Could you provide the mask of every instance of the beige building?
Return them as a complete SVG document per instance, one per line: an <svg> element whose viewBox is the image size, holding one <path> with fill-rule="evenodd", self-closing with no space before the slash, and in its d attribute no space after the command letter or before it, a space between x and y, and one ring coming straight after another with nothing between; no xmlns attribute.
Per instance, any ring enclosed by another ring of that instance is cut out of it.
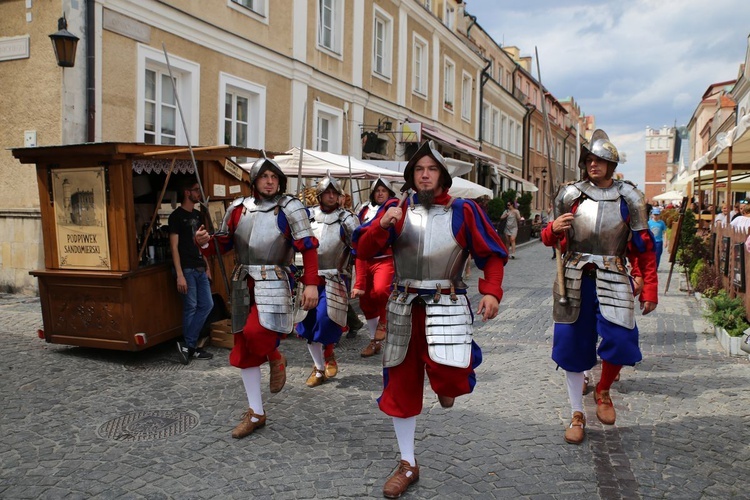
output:
<svg viewBox="0 0 750 500"><path fill-rule="evenodd" d="M229 144L282 152L299 145L305 127L305 147L367 158L404 160L418 147L417 139L434 139L445 156L465 162L473 168L467 177L499 190L532 178L523 168L523 126L527 111L519 99L516 65L465 11L461 0L219 0L208 2L185 0L7 0L0 3L0 53L1 119L0 183L4 195L0 202L0 288L35 292L36 282L27 272L43 266L38 193L34 167L17 162L7 148L116 141L203 146ZM64 15L70 32L79 37L74 67L58 68L49 38ZM176 95L170 79L170 68L175 82Z"/></svg>

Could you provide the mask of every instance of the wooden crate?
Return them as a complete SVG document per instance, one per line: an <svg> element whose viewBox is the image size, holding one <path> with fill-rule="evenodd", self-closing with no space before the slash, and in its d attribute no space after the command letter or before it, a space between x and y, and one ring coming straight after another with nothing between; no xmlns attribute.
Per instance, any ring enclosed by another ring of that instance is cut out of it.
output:
<svg viewBox="0 0 750 500"><path fill-rule="evenodd" d="M224 347L231 349L234 345L234 336L231 331L231 320L220 320L222 321L215 322L211 324L211 330L210 341L212 346Z"/></svg>

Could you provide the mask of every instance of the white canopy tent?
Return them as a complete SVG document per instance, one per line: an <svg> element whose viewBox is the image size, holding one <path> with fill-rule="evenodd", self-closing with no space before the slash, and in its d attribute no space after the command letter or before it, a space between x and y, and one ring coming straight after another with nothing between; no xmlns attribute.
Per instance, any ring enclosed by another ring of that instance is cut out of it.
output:
<svg viewBox="0 0 750 500"><path fill-rule="evenodd" d="M684 195L681 192L677 191L670 191L654 196L652 200L659 201L681 201Z"/></svg>
<svg viewBox="0 0 750 500"><path fill-rule="evenodd" d="M349 178L349 161L351 161L351 178L356 179L375 179L381 176L386 179L398 181L404 179L399 172L378 167L355 158L336 154L305 149L303 157L302 166L302 177L310 178L323 177L330 171L331 175L338 178ZM296 179L299 173L300 149L295 147L288 151L283 155L278 155L274 159L279 165L285 175L290 179ZM249 171L251 164L246 164L242 166Z"/></svg>

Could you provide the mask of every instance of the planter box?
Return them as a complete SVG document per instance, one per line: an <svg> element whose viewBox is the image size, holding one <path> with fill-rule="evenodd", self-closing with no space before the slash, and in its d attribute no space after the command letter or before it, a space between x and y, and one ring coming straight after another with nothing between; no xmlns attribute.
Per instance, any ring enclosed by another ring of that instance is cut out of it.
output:
<svg viewBox="0 0 750 500"><path fill-rule="evenodd" d="M726 331L726 330L720 327L714 326L715 334L717 339L727 353L732 356L746 356L745 352L741 350L740 345L742 337L730 337Z"/></svg>

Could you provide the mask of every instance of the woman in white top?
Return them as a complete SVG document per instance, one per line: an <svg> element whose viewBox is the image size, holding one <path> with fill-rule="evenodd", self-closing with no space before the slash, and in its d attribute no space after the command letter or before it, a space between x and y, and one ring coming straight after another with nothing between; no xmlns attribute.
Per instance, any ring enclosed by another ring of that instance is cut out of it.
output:
<svg viewBox="0 0 750 500"><path fill-rule="evenodd" d="M726 226L729 221L728 212L728 205L724 204L721 209L721 213L717 214L714 220L714 226Z"/></svg>
<svg viewBox="0 0 750 500"><path fill-rule="evenodd" d="M750 228L750 205L746 202L740 205L740 216L731 221L731 227L737 229L746 229Z"/></svg>

